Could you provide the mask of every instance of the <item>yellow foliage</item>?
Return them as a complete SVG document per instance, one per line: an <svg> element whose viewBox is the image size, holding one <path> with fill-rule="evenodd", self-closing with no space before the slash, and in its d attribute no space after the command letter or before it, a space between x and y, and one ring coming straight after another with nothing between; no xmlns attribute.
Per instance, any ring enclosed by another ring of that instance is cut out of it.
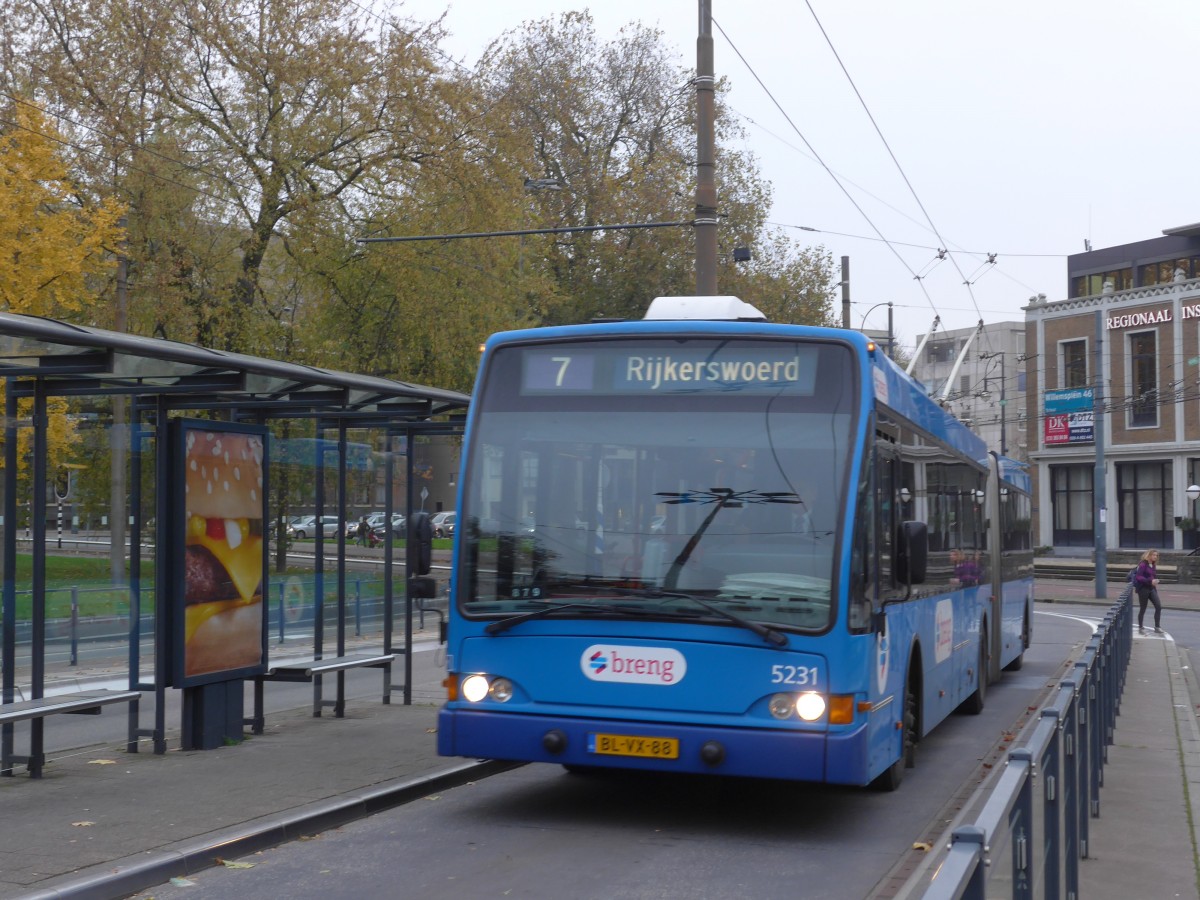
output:
<svg viewBox="0 0 1200 900"><path fill-rule="evenodd" d="M112 269L116 263L109 250L115 247L122 234L118 221L123 209L111 200L89 207L81 203L58 151L66 145L38 107L20 100L12 109L12 126L0 133L0 310L65 319L95 303L98 297L87 281ZM67 401L58 397L48 399L48 467L51 474L66 460L77 435L69 418ZM18 473L27 474L33 429L23 428L19 430ZM32 400L21 401L19 419L28 420L32 413Z"/></svg>
<svg viewBox="0 0 1200 900"><path fill-rule="evenodd" d="M95 301L95 293L88 289L87 278L112 270L116 260L105 250L114 248L122 233L118 223L123 209L112 199L90 207L82 205L57 150L65 145L38 107L19 101L13 109L14 124L0 134L0 309L12 312L64 318Z"/></svg>

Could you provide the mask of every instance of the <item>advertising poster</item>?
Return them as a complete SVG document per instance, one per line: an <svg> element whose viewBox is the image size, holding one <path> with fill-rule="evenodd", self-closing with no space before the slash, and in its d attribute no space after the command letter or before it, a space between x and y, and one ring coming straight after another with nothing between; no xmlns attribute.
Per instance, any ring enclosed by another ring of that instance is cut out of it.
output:
<svg viewBox="0 0 1200 900"><path fill-rule="evenodd" d="M268 482L264 430L227 423L195 420L174 420L172 435L177 478L173 479L176 533L174 592L172 607L175 687L187 687L262 673L266 662L266 607L262 597L267 567L264 525L266 515L265 486Z"/></svg>
<svg viewBox="0 0 1200 900"><path fill-rule="evenodd" d="M1044 396L1045 417L1044 422L1044 442L1045 446L1094 443L1094 392L1091 387L1047 391Z"/></svg>

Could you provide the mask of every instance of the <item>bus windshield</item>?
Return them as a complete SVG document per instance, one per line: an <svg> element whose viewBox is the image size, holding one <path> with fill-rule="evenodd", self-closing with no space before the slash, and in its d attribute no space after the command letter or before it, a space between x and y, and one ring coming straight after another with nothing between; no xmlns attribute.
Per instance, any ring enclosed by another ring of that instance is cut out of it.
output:
<svg viewBox="0 0 1200 900"><path fill-rule="evenodd" d="M455 600L466 617L511 616L561 604L561 615L682 618L730 624L708 612L716 604L746 620L799 630L823 630L833 619L838 541L857 409L856 374L849 346L834 342L672 337L669 341L625 338L563 344L530 343L499 347L491 354L474 403L462 508Z"/></svg>

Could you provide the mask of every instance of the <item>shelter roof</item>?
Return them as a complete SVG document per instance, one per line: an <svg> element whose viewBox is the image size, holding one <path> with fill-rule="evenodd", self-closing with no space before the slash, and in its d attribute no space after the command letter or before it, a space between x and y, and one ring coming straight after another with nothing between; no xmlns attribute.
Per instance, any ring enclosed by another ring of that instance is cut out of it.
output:
<svg viewBox="0 0 1200 900"><path fill-rule="evenodd" d="M42 380L49 395L72 396L108 395L165 396L171 408L226 409L276 417L328 416L367 420L407 421L424 420L467 407L471 398L467 394L387 379L218 350L185 343L106 330L28 315L0 313L0 376Z"/></svg>

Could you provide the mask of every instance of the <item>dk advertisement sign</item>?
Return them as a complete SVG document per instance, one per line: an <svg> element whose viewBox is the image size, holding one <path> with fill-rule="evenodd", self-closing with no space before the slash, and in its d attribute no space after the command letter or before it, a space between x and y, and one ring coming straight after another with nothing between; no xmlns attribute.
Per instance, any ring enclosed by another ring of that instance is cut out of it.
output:
<svg viewBox="0 0 1200 900"><path fill-rule="evenodd" d="M1047 391L1044 396L1044 446L1054 446L1094 443L1094 388L1073 388Z"/></svg>

